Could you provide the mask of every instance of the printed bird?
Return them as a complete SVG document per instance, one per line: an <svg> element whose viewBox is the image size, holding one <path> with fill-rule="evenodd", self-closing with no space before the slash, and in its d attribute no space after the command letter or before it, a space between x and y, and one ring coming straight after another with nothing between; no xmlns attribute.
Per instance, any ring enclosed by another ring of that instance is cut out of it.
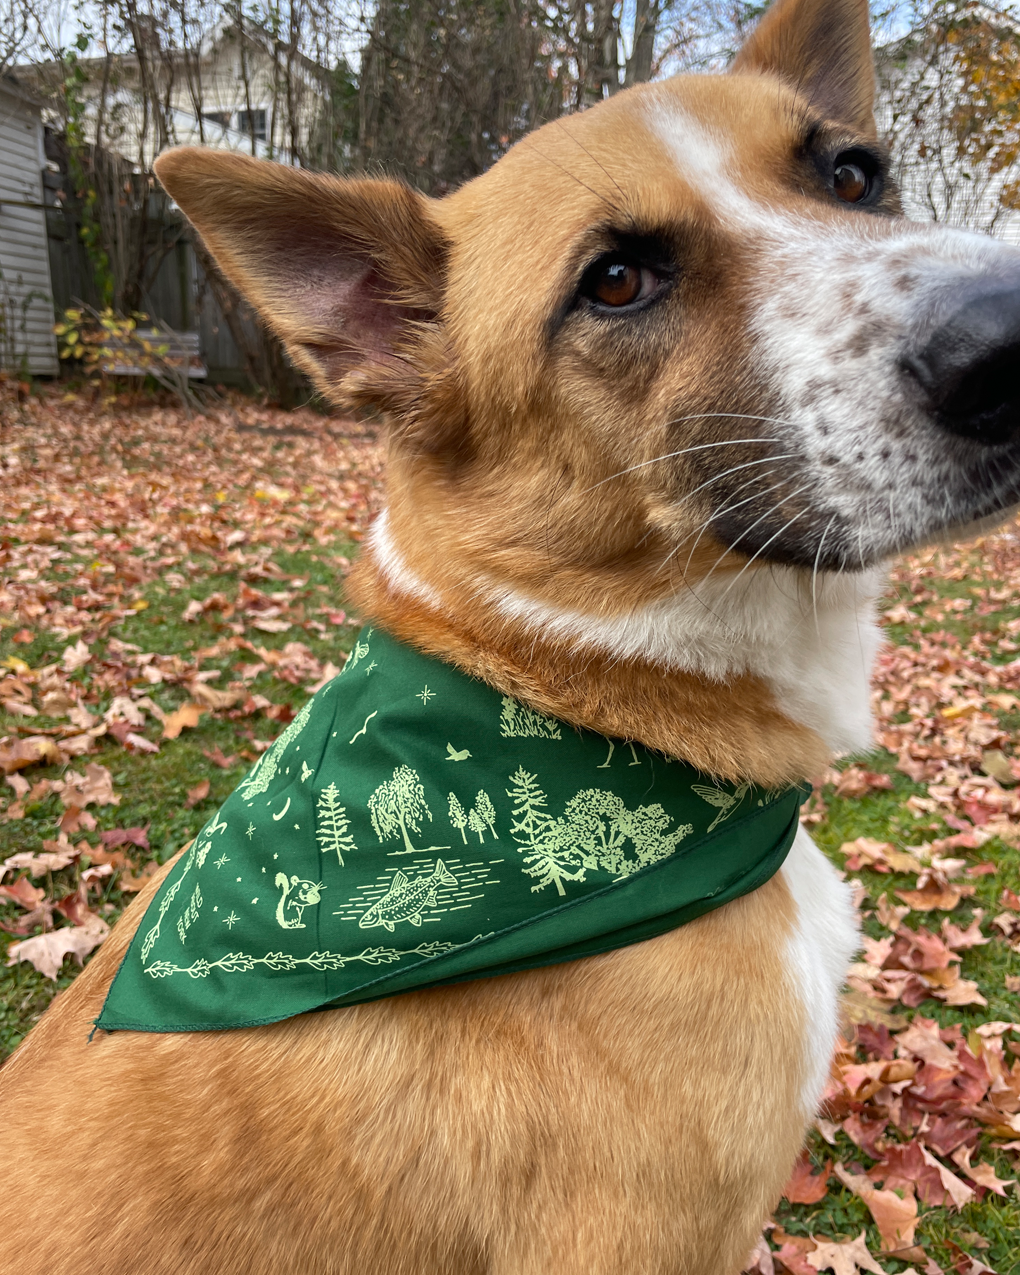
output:
<svg viewBox="0 0 1020 1275"><path fill-rule="evenodd" d="M453 761L462 761L472 756L471 752L466 749L459 751L455 749L451 743L447 743L447 749L448 755L444 760Z"/></svg>

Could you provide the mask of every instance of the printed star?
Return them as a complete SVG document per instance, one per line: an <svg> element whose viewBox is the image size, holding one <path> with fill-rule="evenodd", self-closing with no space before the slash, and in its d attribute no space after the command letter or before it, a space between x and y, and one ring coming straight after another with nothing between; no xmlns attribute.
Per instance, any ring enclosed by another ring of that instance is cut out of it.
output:
<svg viewBox="0 0 1020 1275"><path fill-rule="evenodd" d="M233 924L241 919L231 910L230 916L223 918L223 923L228 924L228 929L232 930Z"/></svg>
<svg viewBox="0 0 1020 1275"><path fill-rule="evenodd" d="M224 853L218 860L214 861L217 868L222 867L226 863L230 861L228 857Z"/></svg>
<svg viewBox="0 0 1020 1275"><path fill-rule="evenodd" d="M296 830L300 830L300 825L297 823L294 824L294 829Z"/></svg>
<svg viewBox="0 0 1020 1275"><path fill-rule="evenodd" d="M252 905L257 904L258 900L258 898L257 897L252 899Z"/></svg>
<svg viewBox="0 0 1020 1275"><path fill-rule="evenodd" d="M236 880L239 884L240 883L242 879L240 876L236 878Z"/></svg>
<svg viewBox="0 0 1020 1275"><path fill-rule="evenodd" d="M371 672L378 666L376 662L372 661L365 669L366 676L370 675Z"/></svg>
<svg viewBox="0 0 1020 1275"><path fill-rule="evenodd" d="M254 823L249 823L247 830L246 830L249 840L251 839L256 829Z"/></svg>
<svg viewBox="0 0 1020 1275"><path fill-rule="evenodd" d="M423 705L427 705L430 699L434 697L436 693L430 690L426 684L423 691L419 692L416 697L422 699Z"/></svg>

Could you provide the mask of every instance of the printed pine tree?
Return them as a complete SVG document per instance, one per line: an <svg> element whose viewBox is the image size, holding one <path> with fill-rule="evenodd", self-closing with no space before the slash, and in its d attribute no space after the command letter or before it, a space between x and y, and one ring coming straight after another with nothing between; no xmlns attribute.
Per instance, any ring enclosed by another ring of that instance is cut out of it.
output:
<svg viewBox="0 0 1020 1275"><path fill-rule="evenodd" d="M564 846L558 836L558 824L546 811L548 798L538 784L536 776L521 767L510 777L514 788L505 791L514 803L511 815L511 835L521 848L528 851L524 856L524 873L540 879L532 889L533 893L553 883L560 895L565 895L563 882L567 880L583 880L584 870L571 860L569 847Z"/></svg>
<svg viewBox="0 0 1020 1275"><path fill-rule="evenodd" d="M494 824L496 816L496 812L491 800L485 790L480 790L476 796L475 809L480 817L488 827L494 839L499 839Z"/></svg>
<svg viewBox="0 0 1020 1275"><path fill-rule="evenodd" d="M461 832L463 842L467 845L467 840L465 830L467 823L467 818L461 804L454 793L449 793L449 821L454 828Z"/></svg>
<svg viewBox="0 0 1020 1275"><path fill-rule="evenodd" d="M480 843L484 843L484 834L486 830L486 824L474 806L467 815L468 827L478 835Z"/></svg>
<svg viewBox="0 0 1020 1275"><path fill-rule="evenodd" d="M546 811L547 797L538 784L536 776L528 772L522 766L509 778L514 787L505 791L514 803L511 813L511 836L523 846L534 846L542 830L553 820Z"/></svg>
<svg viewBox="0 0 1020 1275"><path fill-rule="evenodd" d="M395 769L391 780L386 781L375 790L367 801L373 825L380 842L388 840L399 834L403 839L406 850L413 853L416 849L409 839L408 828L420 834L420 820L423 816L432 821L432 814L425 800L424 790L417 772L405 765Z"/></svg>
<svg viewBox="0 0 1020 1275"><path fill-rule="evenodd" d="M349 852L357 849L352 836L348 835L349 823L345 813L346 807L339 805L339 791L332 781L320 794L316 808L317 818L317 827L316 838L323 854L335 850L338 856L339 865L344 866L343 850Z"/></svg>

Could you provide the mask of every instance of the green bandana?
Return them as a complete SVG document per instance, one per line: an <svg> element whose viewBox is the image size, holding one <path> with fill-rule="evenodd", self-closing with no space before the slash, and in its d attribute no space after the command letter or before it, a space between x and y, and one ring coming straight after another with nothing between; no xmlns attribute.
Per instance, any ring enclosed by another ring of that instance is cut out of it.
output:
<svg viewBox="0 0 1020 1275"><path fill-rule="evenodd" d="M780 867L795 835L803 789L774 792L710 781L686 764L558 722L376 630L363 632L342 673L321 689L268 749L166 877L137 930L96 1024L106 1030L183 1031L262 1025L318 1008L356 1004L415 989L573 960L657 936L764 884Z"/></svg>

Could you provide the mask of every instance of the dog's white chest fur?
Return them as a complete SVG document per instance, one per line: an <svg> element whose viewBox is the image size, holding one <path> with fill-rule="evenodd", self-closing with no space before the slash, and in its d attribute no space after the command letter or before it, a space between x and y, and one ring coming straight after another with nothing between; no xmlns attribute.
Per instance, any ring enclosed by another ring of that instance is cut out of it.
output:
<svg viewBox="0 0 1020 1275"><path fill-rule="evenodd" d="M837 1031L839 997L849 964L859 944L858 926L850 889L802 827L780 872L796 904L797 917L785 954L792 994L801 1002L806 1029L803 1041L804 1055L801 1091L802 1117L807 1121L814 1114L823 1091Z"/></svg>

